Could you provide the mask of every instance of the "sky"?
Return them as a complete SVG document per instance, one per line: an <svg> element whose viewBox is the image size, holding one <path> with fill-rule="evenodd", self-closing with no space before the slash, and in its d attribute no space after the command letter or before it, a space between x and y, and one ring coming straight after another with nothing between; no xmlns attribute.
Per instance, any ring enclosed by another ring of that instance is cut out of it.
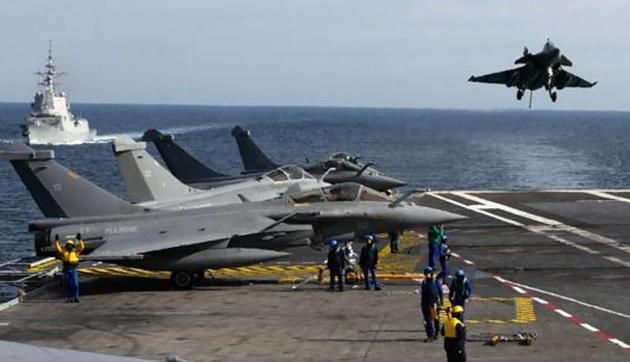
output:
<svg viewBox="0 0 630 362"><path fill-rule="evenodd" d="M468 77L511 68L526 46L533 51L539 51L548 37L575 63L570 71L599 84L591 89L566 89L559 92L559 102L553 105L544 91L534 92L534 106L540 109L583 110L630 110L627 88L630 81L630 27L628 23L630 0L531 0L527 1L369 0L232 0L164 1L160 0L56 1L21 0L0 2L0 102L30 102L36 89L37 78L33 73L44 65L49 39L53 42L54 54L60 69L67 72L62 84L73 102L236 105L388 107L479 109L524 109L528 104L515 101L515 90L503 86L467 83Z"/></svg>

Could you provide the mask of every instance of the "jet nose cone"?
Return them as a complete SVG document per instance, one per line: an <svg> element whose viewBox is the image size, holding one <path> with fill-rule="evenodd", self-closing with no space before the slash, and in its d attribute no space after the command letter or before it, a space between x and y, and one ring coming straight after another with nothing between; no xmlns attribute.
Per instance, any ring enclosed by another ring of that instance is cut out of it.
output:
<svg viewBox="0 0 630 362"><path fill-rule="evenodd" d="M379 191L385 192L384 191L390 190L407 185L407 183L401 180L392 177L380 175L376 176L377 175L372 175L367 177L371 180L366 180L365 185Z"/></svg>
<svg viewBox="0 0 630 362"><path fill-rule="evenodd" d="M391 185L390 189L392 188L396 188L406 186L407 184L407 182L391 177L389 177L387 178Z"/></svg>
<svg viewBox="0 0 630 362"><path fill-rule="evenodd" d="M439 224L450 223L467 219L469 218L459 214L453 213L446 211L437 209L433 209L430 214L429 218L432 225Z"/></svg>

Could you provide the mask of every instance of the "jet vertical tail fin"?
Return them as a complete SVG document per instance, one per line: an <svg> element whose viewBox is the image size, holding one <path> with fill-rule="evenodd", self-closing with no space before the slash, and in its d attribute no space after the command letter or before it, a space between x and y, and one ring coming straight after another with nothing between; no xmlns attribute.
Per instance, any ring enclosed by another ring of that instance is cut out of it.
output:
<svg viewBox="0 0 630 362"><path fill-rule="evenodd" d="M271 160L253 141L250 136L250 132L241 128L240 126L235 126L231 133L237 143L244 167L246 172L259 172L271 170L279 167L279 165Z"/></svg>
<svg viewBox="0 0 630 362"><path fill-rule="evenodd" d="M213 170L194 157L174 142L172 135L166 135L155 129L149 129L143 134L142 141L153 142L169 170L178 179L185 184L206 182L216 178L228 176Z"/></svg>
<svg viewBox="0 0 630 362"><path fill-rule="evenodd" d="M57 218L95 216L141 212L142 208L123 200L83 178L55 161L53 151L37 151L21 143L4 144L0 148L0 158L8 159L27 188L35 202L46 217Z"/></svg>
<svg viewBox="0 0 630 362"><path fill-rule="evenodd" d="M146 143L133 141L129 136L120 136L114 141L113 148L116 159L121 173L125 182L129 196L138 202L159 201L185 196L199 192L199 190L194 189L182 183L157 162L146 150Z"/></svg>

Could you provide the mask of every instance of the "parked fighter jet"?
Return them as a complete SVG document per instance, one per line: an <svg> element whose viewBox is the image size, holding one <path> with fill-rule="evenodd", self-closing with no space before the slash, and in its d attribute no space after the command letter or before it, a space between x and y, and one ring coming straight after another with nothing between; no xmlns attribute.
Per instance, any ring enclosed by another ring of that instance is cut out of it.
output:
<svg viewBox="0 0 630 362"><path fill-rule="evenodd" d="M508 87L517 87L516 99L521 100L526 90L532 91L544 87L548 92L552 102L556 102L557 98L557 94L553 89L555 88L559 90L569 87L591 88L598 82L589 82L563 69L562 66L570 67L574 64L566 57L560 53L560 49L548 40L547 40L541 52L532 55L527 48L524 49L523 56L516 60L514 64L525 64L517 68L480 76L471 76L468 81L473 82L505 84ZM530 108L531 106L531 92L530 94Z"/></svg>
<svg viewBox="0 0 630 362"><path fill-rule="evenodd" d="M35 233L35 248L38 255L52 255L54 234L66 239L80 232L86 241L87 248L84 258L151 270L171 271L171 280L175 288L190 288L195 274L202 275L202 270L247 265L282 257L289 254L270 249L299 245L298 240L304 240L305 232L314 234L315 240L355 232L384 232L422 227L427 225L462 220L462 216L435 209L417 206L405 201L412 193L408 193L393 201L388 200L381 194L356 184L344 184L300 193L291 198L286 194L280 199L174 211L147 208L124 201L93 184L55 162L53 151L36 151L22 144L11 144L0 148L0 157L9 159L36 202L46 217L55 218L31 222L28 229Z"/></svg>
<svg viewBox="0 0 630 362"><path fill-rule="evenodd" d="M153 142L168 168L176 178L188 185L198 188L205 189L238 182L249 178L258 176L264 172L272 170L281 166L269 160L254 144L250 142L267 161L261 167L246 169L244 174L231 176L223 174L212 169L195 158L174 142L172 135L165 135L154 129L145 132L142 139ZM323 181L333 184L344 182L356 182L383 192L406 184L402 181L383 175L369 167L361 164L348 155L339 153L329 159L300 167L308 167L307 171L317 177L324 176ZM327 173L332 168L336 169Z"/></svg>
<svg viewBox="0 0 630 362"><path fill-rule="evenodd" d="M354 182L359 183L379 191L385 191L406 185L403 181L384 175L372 168L373 164L363 164L359 162L357 158L344 153L338 153L328 158L300 165L303 169L317 177L326 173L324 180L332 184L344 182ZM244 167L246 172L255 172L266 171L278 167L278 164L273 161L255 144L251 138L251 132L237 126L232 129L232 134L237 143ZM330 172L327 171L334 168L334 171Z"/></svg>
<svg viewBox="0 0 630 362"><path fill-rule="evenodd" d="M260 175L254 178L250 177L241 181L208 190L202 190L186 185L181 182L159 164L146 150L146 144L142 142L136 142L127 136L121 136L114 141L113 150L130 197L135 201L142 202L144 206L153 208L172 209L194 208L244 202L242 200L258 201L276 198L283 194L291 187L294 192L327 186L328 184L315 178L297 166L284 166Z"/></svg>

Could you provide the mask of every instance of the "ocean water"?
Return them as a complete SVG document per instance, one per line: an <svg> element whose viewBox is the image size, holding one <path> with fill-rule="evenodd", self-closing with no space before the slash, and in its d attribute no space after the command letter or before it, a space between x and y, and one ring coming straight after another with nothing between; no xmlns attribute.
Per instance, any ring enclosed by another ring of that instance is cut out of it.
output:
<svg viewBox="0 0 630 362"><path fill-rule="evenodd" d="M125 133L138 138L146 128L156 128L174 133L177 141L203 161L222 172L237 173L242 169L237 148L230 134L231 127L238 124L251 129L254 139L273 159L282 163L298 163L323 157L338 151L345 151L377 163L376 167L386 173L407 181L411 187L428 187L432 189L545 189L578 188L630 188L630 148L627 141L630 130L630 113L612 112L516 111L486 111L289 107L226 107L200 106L75 104L72 112L87 118L100 135L98 142L80 145L53 147L60 162L97 184L123 197L127 197L108 141L115 135ZM43 217L8 162L0 162L0 261L33 254L32 236L27 233L27 221ZM28 104L0 104L0 140L19 140L19 126L29 111Z"/></svg>

